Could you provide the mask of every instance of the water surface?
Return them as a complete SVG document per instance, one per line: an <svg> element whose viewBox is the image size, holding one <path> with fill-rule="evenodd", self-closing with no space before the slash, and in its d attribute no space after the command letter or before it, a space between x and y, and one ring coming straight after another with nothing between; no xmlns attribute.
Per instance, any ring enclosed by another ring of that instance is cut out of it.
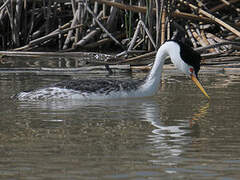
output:
<svg viewBox="0 0 240 180"><path fill-rule="evenodd" d="M56 101L38 101L32 102L12 100L10 97L20 91L42 87L48 84L72 78L95 77L88 74L77 76L39 76L27 74L0 74L0 99L1 103L0 114L0 179L31 179L119 179L123 180L158 179L208 179L231 180L240 178L240 125L239 116L240 100L240 75L210 74L201 74L200 78L211 98L209 102L187 77L180 75L165 73L163 77L163 82L158 94L154 97L106 101L89 101L81 102L72 100ZM107 78L139 78L144 74L121 75L117 74Z"/></svg>

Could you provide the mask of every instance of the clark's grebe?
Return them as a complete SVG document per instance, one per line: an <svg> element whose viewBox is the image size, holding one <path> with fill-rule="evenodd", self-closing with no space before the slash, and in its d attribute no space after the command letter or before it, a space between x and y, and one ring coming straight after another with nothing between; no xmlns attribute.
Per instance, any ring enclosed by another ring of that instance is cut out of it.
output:
<svg viewBox="0 0 240 180"><path fill-rule="evenodd" d="M39 89L27 92L22 92L16 95L17 99L22 100L56 99L104 99L138 97L153 96L157 91L159 86L164 62L167 57L170 57L171 60L176 67L185 74L190 77L201 90L205 96L209 97L199 82L197 76L200 69L200 55L191 48L178 41L171 40L165 42L159 49L156 56L153 66L148 76L143 80L113 80L109 79L81 80L73 80L60 82L53 85L49 87Z"/></svg>

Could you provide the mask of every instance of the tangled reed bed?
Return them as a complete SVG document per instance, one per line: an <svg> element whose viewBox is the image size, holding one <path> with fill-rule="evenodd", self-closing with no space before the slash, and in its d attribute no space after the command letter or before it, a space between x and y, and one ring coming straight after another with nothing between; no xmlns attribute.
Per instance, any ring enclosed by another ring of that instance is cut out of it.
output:
<svg viewBox="0 0 240 180"><path fill-rule="evenodd" d="M186 1L184 0L84 0L3 0L0 4L0 49L5 51L1 53L8 56L13 51L37 51L42 48L60 52L84 51L99 52L114 52L118 54L112 57L110 63L131 63L138 64L140 60L153 57L155 52L162 43L172 38L176 31L179 38L195 48L206 59L205 63L219 63L219 57L240 57L240 0L219 0L215 1L199 0ZM240 58L234 59L238 63Z"/></svg>

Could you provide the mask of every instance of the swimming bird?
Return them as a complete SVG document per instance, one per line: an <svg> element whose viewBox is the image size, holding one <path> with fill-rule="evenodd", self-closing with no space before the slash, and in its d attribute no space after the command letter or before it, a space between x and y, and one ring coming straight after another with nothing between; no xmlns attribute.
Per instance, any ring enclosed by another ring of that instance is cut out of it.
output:
<svg viewBox="0 0 240 180"><path fill-rule="evenodd" d="M126 98L135 97L140 97L151 96L155 94L158 90L160 83L164 62L169 56L171 60L175 67L191 78L193 81L200 89L207 98L210 98L200 83L198 79L198 73L200 69L200 63L201 59L200 55L191 48L181 42L174 40L170 40L163 43L158 50L151 70L146 78L142 80L124 80L102 79L89 79L83 80L81 79L69 80L57 83L47 87L27 92L22 92L16 95L17 99L22 100L29 100L52 99L90 99L94 100L101 99Z"/></svg>

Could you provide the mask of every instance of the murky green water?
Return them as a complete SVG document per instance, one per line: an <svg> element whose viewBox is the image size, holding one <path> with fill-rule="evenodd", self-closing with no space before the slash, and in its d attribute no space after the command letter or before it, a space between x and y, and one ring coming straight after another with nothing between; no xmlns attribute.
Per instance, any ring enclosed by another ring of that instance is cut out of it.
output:
<svg viewBox="0 0 240 180"><path fill-rule="evenodd" d="M156 96L148 98L108 101L89 102L67 101L23 102L13 101L9 97L20 91L43 86L57 81L72 78L67 76L41 76L18 74L0 74L0 99L1 103L0 112L0 179L12 180L17 179L31 180L40 179L110 179L132 180L153 179L200 179L235 180L240 179L240 76L236 75L212 74L199 76L211 98L210 103L186 76L177 76L173 74L165 74L161 88ZM125 75L113 75L112 78L131 78ZM137 79L138 74L132 75Z"/></svg>

